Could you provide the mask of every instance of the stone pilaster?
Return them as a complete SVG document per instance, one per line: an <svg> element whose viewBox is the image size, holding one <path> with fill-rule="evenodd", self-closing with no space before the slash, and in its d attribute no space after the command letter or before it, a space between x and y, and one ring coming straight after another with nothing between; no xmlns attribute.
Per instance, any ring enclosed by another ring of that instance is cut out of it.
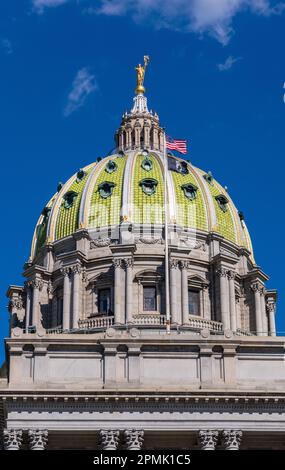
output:
<svg viewBox="0 0 285 470"><path fill-rule="evenodd" d="M261 294L261 307L262 323L263 329L262 327L263 332L263 336L268 336L268 322L266 308L265 295L266 291L265 288L262 288L261 291L260 296Z"/></svg>
<svg viewBox="0 0 285 470"><path fill-rule="evenodd" d="M198 436L198 440L201 450L215 450L218 439L218 435L219 435L218 431L212 430L200 430Z"/></svg>
<svg viewBox="0 0 285 470"><path fill-rule="evenodd" d="M41 291L43 287L43 282L40 276L31 281L31 285L33 290L33 295L32 316L32 324L36 326L37 330L41 327L40 310L40 305L39 296Z"/></svg>
<svg viewBox="0 0 285 470"><path fill-rule="evenodd" d="M171 312L171 323L176 324L181 324L181 314L178 310L177 299L177 284L178 260L174 259L170 259L170 290Z"/></svg>
<svg viewBox="0 0 285 470"><path fill-rule="evenodd" d="M30 283L28 281L26 284L26 304L25 323L25 328L27 332L30 325L31 306L32 295Z"/></svg>
<svg viewBox="0 0 285 470"><path fill-rule="evenodd" d="M185 260L184 260L180 262L181 271L182 283L181 281L182 289L182 324L184 325L188 325L189 323L189 314L188 283L188 275L189 261Z"/></svg>
<svg viewBox="0 0 285 470"><path fill-rule="evenodd" d="M224 330L226 330L230 329L230 325L229 304L229 291L228 272L225 268L221 267L217 269L217 273L220 278L220 300L221 318L221 322L222 320Z"/></svg>
<svg viewBox="0 0 285 470"><path fill-rule="evenodd" d="M117 430L101 430L100 433L100 437L102 450L117 450L119 442L119 431Z"/></svg>
<svg viewBox="0 0 285 470"><path fill-rule="evenodd" d="M65 267L61 269L64 278L63 287L63 315L62 326L63 330L69 330L70 328L70 294L71 296L70 287L70 280L69 276L70 272L70 268L69 267Z"/></svg>
<svg viewBox="0 0 285 470"><path fill-rule="evenodd" d="M78 328L78 324L80 309L80 285L82 269L81 265L78 262L76 265L72 266L71 271L72 269L73 277L73 289L72 293L73 301L73 309L72 326L73 330Z"/></svg>
<svg viewBox="0 0 285 470"><path fill-rule="evenodd" d="M262 319L261 304L261 300L260 296L262 288L258 282L254 282L251 286L252 291L254 292L255 302L255 317L256 331L256 335L261 336L262 336L263 328Z"/></svg>
<svg viewBox="0 0 285 470"><path fill-rule="evenodd" d="M235 272L233 271L228 271L229 287L229 294L230 314L230 329L235 332L237 328L237 318L236 309L235 288Z"/></svg>
<svg viewBox="0 0 285 470"><path fill-rule="evenodd" d="M222 438L225 450L239 450L242 437L242 431L238 430L224 430L222 433Z"/></svg>
<svg viewBox="0 0 285 470"><path fill-rule="evenodd" d="M22 430L16 429L8 429L10 430L5 429L3 433L3 444L4 450L20 450L22 443L23 440L22 435Z"/></svg>
<svg viewBox="0 0 285 470"><path fill-rule="evenodd" d="M121 305L121 279L122 263L122 259L118 258L114 258L116 259L113 259L114 273L114 321L115 324L123 324L122 318Z"/></svg>
<svg viewBox="0 0 285 470"><path fill-rule="evenodd" d="M29 449L32 450L46 450L47 445L48 441L48 431L46 430L29 430L28 433L29 445Z"/></svg>
<svg viewBox="0 0 285 470"><path fill-rule="evenodd" d="M132 321L133 307L133 262L132 258L127 258L126 260L125 258L126 274L126 294L125 292L126 298L125 304L126 306L125 310L126 312L126 323L131 323Z"/></svg>
<svg viewBox="0 0 285 470"><path fill-rule="evenodd" d="M127 450L139 450L142 448L144 436L144 431L142 430L131 429L129 430L125 430L124 433L124 437Z"/></svg>

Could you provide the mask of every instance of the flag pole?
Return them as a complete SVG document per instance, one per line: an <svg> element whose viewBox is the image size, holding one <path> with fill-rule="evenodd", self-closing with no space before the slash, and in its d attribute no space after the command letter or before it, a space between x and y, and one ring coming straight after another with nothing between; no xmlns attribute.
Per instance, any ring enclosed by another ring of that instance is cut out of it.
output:
<svg viewBox="0 0 285 470"><path fill-rule="evenodd" d="M167 158L166 139L166 135L164 131L164 222L165 232L164 236L165 240L165 303L166 307L165 311L166 315L166 328L167 334L170 334L170 304L169 281L169 256L168 233L168 209L167 186Z"/></svg>

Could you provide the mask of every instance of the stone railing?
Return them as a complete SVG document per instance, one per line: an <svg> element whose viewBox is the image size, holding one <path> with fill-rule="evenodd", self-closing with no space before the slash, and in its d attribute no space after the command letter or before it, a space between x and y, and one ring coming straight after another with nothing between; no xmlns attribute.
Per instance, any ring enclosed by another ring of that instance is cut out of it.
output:
<svg viewBox="0 0 285 470"><path fill-rule="evenodd" d="M245 330L237 329L236 331L236 335L239 336L253 336L254 334L249 331Z"/></svg>
<svg viewBox="0 0 285 470"><path fill-rule="evenodd" d="M156 326L165 325L166 321L166 317L165 315L157 314L149 314L145 313L147 314L140 314L134 315L132 319L132 323L136 325Z"/></svg>
<svg viewBox="0 0 285 470"><path fill-rule="evenodd" d="M189 326L196 329L208 329L215 332L222 332L223 330L223 324L220 322L209 320L194 316L189 316Z"/></svg>
<svg viewBox="0 0 285 470"><path fill-rule="evenodd" d="M82 320L79 320L78 325L79 329L94 329L107 328L111 327L114 323L114 316L103 316L105 317L100 317L90 318Z"/></svg>

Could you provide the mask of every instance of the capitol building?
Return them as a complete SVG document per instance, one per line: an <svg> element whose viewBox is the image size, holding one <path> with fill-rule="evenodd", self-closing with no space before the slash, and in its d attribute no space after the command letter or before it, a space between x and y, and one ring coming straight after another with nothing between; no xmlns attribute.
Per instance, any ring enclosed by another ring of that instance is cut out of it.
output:
<svg viewBox="0 0 285 470"><path fill-rule="evenodd" d="M227 191L216 179L215 173L205 171L166 150L166 136L158 115L149 109L143 83L147 62L137 68L137 88L131 109L124 114L115 135L116 151L81 168L64 183L58 185L55 193L43 208L35 228L30 255L24 267L25 282L20 286L11 284L8 290L10 330L5 342L6 360L0 379L0 411L1 445L4 450L102 449L107 450L171 449L194 450L285 449L285 337L276 336L275 317L277 292L266 287L268 278L256 261L243 213L235 205Z"/></svg>

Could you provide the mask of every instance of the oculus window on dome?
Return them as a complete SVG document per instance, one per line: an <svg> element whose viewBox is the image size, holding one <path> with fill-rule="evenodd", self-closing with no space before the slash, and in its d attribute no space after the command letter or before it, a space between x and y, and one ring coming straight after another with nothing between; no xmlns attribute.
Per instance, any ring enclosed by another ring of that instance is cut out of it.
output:
<svg viewBox="0 0 285 470"><path fill-rule="evenodd" d="M140 183L139 183L144 193L149 196L155 194L158 181L155 179L149 178L148 178L141 180Z"/></svg>
<svg viewBox="0 0 285 470"><path fill-rule="evenodd" d="M203 175L204 179L210 184L213 185L213 176L210 170L209 172Z"/></svg>
<svg viewBox="0 0 285 470"><path fill-rule="evenodd" d="M171 171L175 171L183 175L185 175L189 173L189 171L188 166L186 161L180 161L175 158L170 156L169 158L168 156L168 169Z"/></svg>
<svg viewBox="0 0 285 470"><path fill-rule="evenodd" d="M216 195L216 199L218 204L220 208L223 212L227 212L228 208L228 205L229 201L226 197L225 195L221 194L217 196Z"/></svg>
<svg viewBox="0 0 285 470"><path fill-rule="evenodd" d="M181 189L183 190L185 197L186 197L191 200L192 200L196 199L197 195L197 190L198 190L197 186L194 185L190 183L185 184L181 185Z"/></svg>
<svg viewBox="0 0 285 470"><path fill-rule="evenodd" d="M63 207L66 209L68 209L72 207L73 206L78 195L79 194L74 191L68 191L63 197Z"/></svg>
<svg viewBox="0 0 285 470"><path fill-rule="evenodd" d="M108 198L109 197L113 194L114 187L116 186L115 183L106 181L106 182L101 183L98 187L98 189L100 196L104 199Z"/></svg>
<svg viewBox="0 0 285 470"><path fill-rule="evenodd" d="M51 211L51 207L45 207L42 212L42 214L44 218L44 220L48 219L49 216Z"/></svg>
<svg viewBox="0 0 285 470"><path fill-rule="evenodd" d="M117 165L113 160L109 160L106 165L105 171L110 174L116 171L117 169Z"/></svg>
<svg viewBox="0 0 285 470"><path fill-rule="evenodd" d="M153 164L151 159L147 156L146 155L142 162L141 166L144 170L149 172L150 171L153 169Z"/></svg>
<svg viewBox="0 0 285 470"><path fill-rule="evenodd" d="M77 177L76 182L78 183L82 181L86 175L85 171L82 169L80 169L77 173Z"/></svg>

